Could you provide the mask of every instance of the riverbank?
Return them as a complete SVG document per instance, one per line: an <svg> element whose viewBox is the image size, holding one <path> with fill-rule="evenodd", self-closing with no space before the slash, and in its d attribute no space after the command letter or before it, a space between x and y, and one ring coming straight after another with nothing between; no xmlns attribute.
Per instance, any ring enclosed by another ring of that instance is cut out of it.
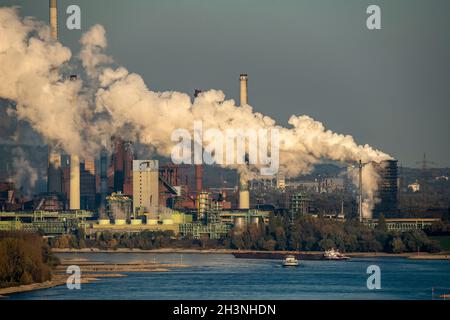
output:
<svg viewBox="0 0 450 320"><path fill-rule="evenodd" d="M6 298L7 295L24 292L46 289L63 285L65 285L69 274L57 274L53 276L52 280L40 283L34 283L30 284L11 287L3 288L0 289L0 298ZM111 273L107 274L83 274L80 280L80 284L85 284L100 280L100 278L109 278L126 277L126 275L120 274L114 274Z"/></svg>
<svg viewBox="0 0 450 320"><path fill-rule="evenodd" d="M52 280L40 283L35 283L4 288L0 288L0 298L4 298L8 295L18 293L44 289L65 285L67 280L70 275L66 273L67 267L71 265L75 265L79 267L81 272L80 284L85 284L100 280L103 278L112 278L127 277L127 275L116 272L167 272L174 268L182 268L190 266L186 264L168 264L141 262L124 263L116 264L109 264L102 262L94 262L84 259L68 259L62 261L53 271L53 275Z"/></svg>
<svg viewBox="0 0 450 320"><path fill-rule="evenodd" d="M314 256L323 254L323 252L317 251L266 251L246 250L224 249L200 249L178 248L165 248L146 250L138 249L120 248L113 250L107 250L95 248L73 249L67 249L56 248L52 249L52 253L157 253L180 254L187 254L191 253L202 254L247 254L251 255L254 254L275 255L279 256L290 254L308 256ZM372 252L351 252L344 254L350 257L361 258L384 257L399 257L412 259L433 260L450 260L450 253L444 253L439 254L421 253L414 252L406 253L398 253Z"/></svg>

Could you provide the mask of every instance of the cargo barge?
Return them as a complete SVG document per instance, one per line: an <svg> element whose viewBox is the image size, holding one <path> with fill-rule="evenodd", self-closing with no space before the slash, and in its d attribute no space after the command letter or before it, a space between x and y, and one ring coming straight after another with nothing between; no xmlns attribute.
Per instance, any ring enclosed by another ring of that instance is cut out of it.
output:
<svg viewBox="0 0 450 320"><path fill-rule="evenodd" d="M351 258L344 255L334 250L328 250L324 252L313 252L309 253L303 252L233 252L234 257L238 258L247 259L268 259L281 260L285 259L286 255L292 256L296 259L301 261L304 260L348 260Z"/></svg>
<svg viewBox="0 0 450 320"><path fill-rule="evenodd" d="M268 259L281 260L285 259L287 254L294 256L298 260L325 260L323 253L304 253L282 252L243 252L241 253L237 252L233 253L235 258L248 259Z"/></svg>

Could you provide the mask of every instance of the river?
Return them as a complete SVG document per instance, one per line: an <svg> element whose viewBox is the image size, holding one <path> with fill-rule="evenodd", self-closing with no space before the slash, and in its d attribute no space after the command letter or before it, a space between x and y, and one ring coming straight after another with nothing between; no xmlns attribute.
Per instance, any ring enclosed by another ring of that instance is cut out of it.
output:
<svg viewBox="0 0 450 320"><path fill-rule="evenodd" d="M77 259L81 258L108 263L120 263L136 261L155 261L161 263L177 263L190 264L188 268L177 268L167 272L127 273L127 278L104 278L88 284L82 284L80 290L70 290L64 286L11 295L9 299L172 299L389 299L432 299L432 287L438 287L436 293L443 293L446 288L450 288L450 260L412 260L396 257L354 258L349 261L301 261L301 266L296 268L283 268L279 260L237 259L231 254L194 254L138 253L71 253L57 255L64 259ZM369 265L378 265L381 271L381 289L369 290L366 283L369 276L366 272Z"/></svg>

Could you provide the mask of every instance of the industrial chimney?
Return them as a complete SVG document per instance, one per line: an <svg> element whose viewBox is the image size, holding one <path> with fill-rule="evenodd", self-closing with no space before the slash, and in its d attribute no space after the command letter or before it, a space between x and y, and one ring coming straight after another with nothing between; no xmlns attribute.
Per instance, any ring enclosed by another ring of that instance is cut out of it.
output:
<svg viewBox="0 0 450 320"><path fill-rule="evenodd" d="M48 160L47 179L47 192L52 193L56 193L58 194L62 192L62 182L61 159L61 155L51 146L49 146ZM51 31L51 36L53 40L57 40L57 0L49 0L49 20Z"/></svg>
<svg viewBox="0 0 450 320"><path fill-rule="evenodd" d="M239 209L249 209L250 207L250 199L248 187L248 182L244 177L240 176L239 193ZM240 103L241 107L248 104L247 95L247 82L248 78L247 74L241 74L240 77Z"/></svg>
<svg viewBox="0 0 450 320"><path fill-rule="evenodd" d="M107 153L105 149L102 149L100 156L100 197L99 218L101 219L105 219L107 218L106 211L106 205L105 201L107 194L107 161Z"/></svg>
<svg viewBox="0 0 450 320"><path fill-rule="evenodd" d="M196 164L195 167L195 188L197 196L203 191L203 168L201 164ZM195 98L199 97L197 96L203 91L199 89L195 89L194 94L194 98Z"/></svg>
<svg viewBox="0 0 450 320"><path fill-rule="evenodd" d="M359 182L358 193L358 208L359 218L359 222L362 222L363 218L363 186L362 173L363 165L361 160L359 160L358 165Z"/></svg>
<svg viewBox="0 0 450 320"><path fill-rule="evenodd" d="M57 0L49 0L49 14L50 20L51 36L53 40L57 40L58 36L57 19Z"/></svg>
<svg viewBox="0 0 450 320"><path fill-rule="evenodd" d="M70 210L80 210L80 163L79 156L75 154L71 154L70 157L70 199L69 206ZM71 81L77 81L77 75L71 75L70 78ZM72 103L77 104L76 98L75 96Z"/></svg>
<svg viewBox="0 0 450 320"><path fill-rule="evenodd" d="M240 77L240 105L243 106L247 104L248 104L247 95L247 82L248 78L247 74L241 74Z"/></svg>

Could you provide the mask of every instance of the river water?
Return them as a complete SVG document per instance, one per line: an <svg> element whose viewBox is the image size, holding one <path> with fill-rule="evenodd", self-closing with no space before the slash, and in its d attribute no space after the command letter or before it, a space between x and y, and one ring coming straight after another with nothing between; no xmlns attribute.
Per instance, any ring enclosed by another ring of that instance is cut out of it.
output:
<svg viewBox="0 0 450 320"><path fill-rule="evenodd" d="M299 268L282 268L281 261L273 260L247 259L237 259L228 254L183 254L143 253L92 253L72 254L58 254L63 259L76 259L83 258L92 261L102 261L106 263L117 263L145 261L155 261L161 263L177 263L190 264L188 268L174 269L168 272L127 273L126 278L104 278L88 284L82 284L80 290L70 290L63 286L12 295L9 299L167 299L171 300L186 299L401 299L432 299L432 288L437 286L436 293L450 293L450 260L411 260L403 258L354 258L349 261L302 261ZM378 265L381 271L381 290L371 290L367 289L367 268L371 265Z"/></svg>

